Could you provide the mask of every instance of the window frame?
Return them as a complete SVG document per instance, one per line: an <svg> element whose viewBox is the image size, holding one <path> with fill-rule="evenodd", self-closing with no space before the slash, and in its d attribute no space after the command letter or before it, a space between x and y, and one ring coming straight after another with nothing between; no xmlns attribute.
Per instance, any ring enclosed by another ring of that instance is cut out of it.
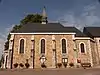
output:
<svg viewBox="0 0 100 75"><path fill-rule="evenodd" d="M65 38L61 38L60 40L61 50L61 54L64 55L68 54L68 50L67 43L67 39ZM62 53L62 39L65 39L66 41L66 53Z"/></svg>
<svg viewBox="0 0 100 75"><path fill-rule="evenodd" d="M44 38L41 38L39 41L39 54L42 55L46 55L46 41L48 41ZM44 39L45 41L45 53L41 53L41 40Z"/></svg>
<svg viewBox="0 0 100 75"><path fill-rule="evenodd" d="M25 50L26 44L26 39L25 38L20 38L19 41L18 52L18 54L25 54ZM24 41L24 53L20 53L20 41L23 39Z"/></svg>
<svg viewBox="0 0 100 75"><path fill-rule="evenodd" d="M80 42L79 45L79 50L81 54L86 54L86 44L84 42ZM84 44L84 52L81 51L81 44Z"/></svg>

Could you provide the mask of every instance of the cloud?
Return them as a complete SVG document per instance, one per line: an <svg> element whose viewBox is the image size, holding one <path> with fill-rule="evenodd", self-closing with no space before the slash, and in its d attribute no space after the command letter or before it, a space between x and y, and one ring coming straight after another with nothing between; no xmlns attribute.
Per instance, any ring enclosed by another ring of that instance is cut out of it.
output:
<svg viewBox="0 0 100 75"><path fill-rule="evenodd" d="M7 36L12 29L15 25L14 24L10 26L8 25L10 27L5 28L5 34L4 34L7 39Z"/></svg>
<svg viewBox="0 0 100 75"><path fill-rule="evenodd" d="M100 13L99 15L100 11L97 9L99 9L98 6L98 4L93 4L95 3L88 5L83 7L83 9L75 11L73 10L68 11L63 15L65 16L60 16L57 20L65 26L74 26L81 30L82 30L84 26L99 26L100 24Z"/></svg>
<svg viewBox="0 0 100 75"><path fill-rule="evenodd" d="M14 25L11 26L4 29L4 32L0 33L0 57L2 54L4 49L4 45L6 41L7 37L7 36L13 27Z"/></svg>
<svg viewBox="0 0 100 75"><path fill-rule="evenodd" d="M53 21L55 20L48 20L48 23L58 23L58 21L57 20Z"/></svg>

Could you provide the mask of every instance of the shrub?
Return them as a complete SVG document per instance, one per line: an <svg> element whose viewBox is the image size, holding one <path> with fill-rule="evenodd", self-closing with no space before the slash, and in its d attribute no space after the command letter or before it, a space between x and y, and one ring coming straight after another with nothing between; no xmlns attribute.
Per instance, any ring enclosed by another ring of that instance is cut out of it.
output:
<svg viewBox="0 0 100 75"><path fill-rule="evenodd" d="M18 67L18 63L15 63L14 66L14 68L17 68Z"/></svg>
<svg viewBox="0 0 100 75"><path fill-rule="evenodd" d="M44 63L42 64L41 65L42 68L46 68L46 66Z"/></svg>
<svg viewBox="0 0 100 75"><path fill-rule="evenodd" d="M63 65L61 63L57 63L57 65L59 68Z"/></svg>
<svg viewBox="0 0 100 75"><path fill-rule="evenodd" d="M64 67L66 68L67 67L67 63L63 63Z"/></svg>
<svg viewBox="0 0 100 75"><path fill-rule="evenodd" d="M21 62L19 65L20 67L24 67L24 66Z"/></svg>
<svg viewBox="0 0 100 75"><path fill-rule="evenodd" d="M70 64L69 62L69 66L72 67L75 65L71 62Z"/></svg>
<svg viewBox="0 0 100 75"><path fill-rule="evenodd" d="M29 63L25 63L26 68L29 68L30 64L29 66Z"/></svg>

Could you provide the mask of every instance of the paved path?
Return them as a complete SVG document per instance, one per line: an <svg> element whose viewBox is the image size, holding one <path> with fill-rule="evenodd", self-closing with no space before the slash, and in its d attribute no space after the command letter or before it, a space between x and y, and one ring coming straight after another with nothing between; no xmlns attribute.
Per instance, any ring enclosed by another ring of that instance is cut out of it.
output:
<svg viewBox="0 0 100 75"><path fill-rule="evenodd" d="M95 68L93 69L46 69L48 70L42 69L44 70L39 69L31 70L33 69L29 69L25 70L27 69L21 70L6 70L0 71L0 75L100 75L100 68Z"/></svg>

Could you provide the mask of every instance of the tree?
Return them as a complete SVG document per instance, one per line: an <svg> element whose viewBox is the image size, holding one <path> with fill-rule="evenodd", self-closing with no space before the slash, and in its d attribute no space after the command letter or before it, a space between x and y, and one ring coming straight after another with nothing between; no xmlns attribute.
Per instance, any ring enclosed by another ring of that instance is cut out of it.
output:
<svg viewBox="0 0 100 75"><path fill-rule="evenodd" d="M2 64L4 64L4 56L2 54L0 61L0 66L1 68Z"/></svg>
<svg viewBox="0 0 100 75"><path fill-rule="evenodd" d="M5 43L4 48L4 50L8 50L9 46L9 41L8 39Z"/></svg>
<svg viewBox="0 0 100 75"><path fill-rule="evenodd" d="M29 23L41 23L42 17L40 14L27 14L29 15L25 16L25 18L21 20L19 25L15 25L11 31L12 32L18 30L22 27L22 25ZM12 35L8 34L7 38L7 42L6 40L4 47L6 48L3 50L8 50L9 46L9 40L11 36Z"/></svg>
<svg viewBox="0 0 100 75"><path fill-rule="evenodd" d="M31 14L27 15L24 19L23 18L20 22L22 25L24 24L31 23L41 23L42 17L41 15L37 14Z"/></svg>
<svg viewBox="0 0 100 75"><path fill-rule="evenodd" d="M19 30L22 26L23 25L15 25L11 31L11 32ZM8 39L6 40L9 40L10 36L11 35L8 35Z"/></svg>
<svg viewBox="0 0 100 75"><path fill-rule="evenodd" d="M7 42L6 40L4 47L5 49L3 50L8 50L9 46L9 40L11 36L12 35L8 34L7 38ZM16 30L18 30L23 26L21 25L15 25L11 31L12 32Z"/></svg>

